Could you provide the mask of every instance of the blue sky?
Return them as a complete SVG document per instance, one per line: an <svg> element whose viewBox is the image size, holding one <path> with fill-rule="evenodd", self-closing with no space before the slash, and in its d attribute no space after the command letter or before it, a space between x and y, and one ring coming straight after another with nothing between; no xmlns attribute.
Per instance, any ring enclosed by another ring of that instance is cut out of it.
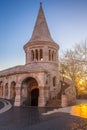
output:
<svg viewBox="0 0 87 130"><path fill-rule="evenodd" d="M23 47L30 38L32 34L33 29L37 16L39 8L39 4L41 0L0 0L0 70L1 70L18 65L25 64L25 54L23 48ZM78 43L87 39L87 0L42 0L43 4L43 7L46 18L51 35L55 42L59 44L60 48L60 52L63 50L73 47L75 43Z"/></svg>

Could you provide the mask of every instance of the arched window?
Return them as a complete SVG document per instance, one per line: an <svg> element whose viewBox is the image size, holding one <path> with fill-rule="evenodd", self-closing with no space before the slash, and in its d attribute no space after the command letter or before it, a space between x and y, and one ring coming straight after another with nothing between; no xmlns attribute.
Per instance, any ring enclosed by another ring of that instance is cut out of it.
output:
<svg viewBox="0 0 87 130"><path fill-rule="evenodd" d="M36 60L38 60L38 50L35 50L36 56Z"/></svg>
<svg viewBox="0 0 87 130"><path fill-rule="evenodd" d="M43 51L44 50L40 49L40 60L43 60Z"/></svg>
<svg viewBox="0 0 87 130"><path fill-rule="evenodd" d="M56 84L56 77L53 77L53 85L55 88Z"/></svg>
<svg viewBox="0 0 87 130"><path fill-rule="evenodd" d="M49 50L49 62L51 59L51 50Z"/></svg>
<svg viewBox="0 0 87 130"><path fill-rule="evenodd" d="M15 101L16 91L16 82L12 81L14 82L11 82L11 84L10 95L11 99L14 99Z"/></svg>
<svg viewBox="0 0 87 130"><path fill-rule="evenodd" d="M31 60L34 61L34 51L32 49L31 54Z"/></svg>
<svg viewBox="0 0 87 130"><path fill-rule="evenodd" d="M52 53L52 61L54 61L54 50Z"/></svg>

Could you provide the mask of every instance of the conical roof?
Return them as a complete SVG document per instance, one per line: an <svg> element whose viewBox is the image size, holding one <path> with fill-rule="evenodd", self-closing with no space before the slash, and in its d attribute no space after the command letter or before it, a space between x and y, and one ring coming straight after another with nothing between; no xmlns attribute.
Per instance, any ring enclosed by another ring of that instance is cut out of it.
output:
<svg viewBox="0 0 87 130"><path fill-rule="evenodd" d="M36 22L32 35L31 40L30 38L30 42L39 41L49 41L53 42L53 41L50 34L46 20L42 6L42 3L40 3L40 7Z"/></svg>

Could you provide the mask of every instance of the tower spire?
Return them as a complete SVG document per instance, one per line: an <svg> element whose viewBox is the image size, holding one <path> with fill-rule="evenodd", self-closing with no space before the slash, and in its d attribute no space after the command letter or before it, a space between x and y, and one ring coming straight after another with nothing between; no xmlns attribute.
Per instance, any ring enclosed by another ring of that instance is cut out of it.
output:
<svg viewBox="0 0 87 130"><path fill-rule="evenodd" d="M53 43L53 41L50 34L46 20L42 6L42 2L40 2L40 6L37 18L34 28L31 39L30 38L30 42L37 41L52 41Z"/></svg>
<svg viewBox="0 0 87 130"><path fill-rule="evenodd" d="M40 2L40 6L42 6L42 2Z"/></svg>

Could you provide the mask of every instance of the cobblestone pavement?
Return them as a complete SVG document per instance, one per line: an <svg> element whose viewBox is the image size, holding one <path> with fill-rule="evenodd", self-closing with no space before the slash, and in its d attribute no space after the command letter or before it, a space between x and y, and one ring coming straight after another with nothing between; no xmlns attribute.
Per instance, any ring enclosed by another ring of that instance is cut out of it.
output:
<svg viewBox="0 0 87 130"><path fill-rule="evenodd" d="M49 115L45 116L41 114L44 113L50 110L55 109L53 108L40 108L32 107L20 108L14 107L8 111L4 113L0 114L0 130L87 130L87 119L79 118L81 117L70 116L69 114L63 113L59 112L61 113L56 113Z"/></svg>

